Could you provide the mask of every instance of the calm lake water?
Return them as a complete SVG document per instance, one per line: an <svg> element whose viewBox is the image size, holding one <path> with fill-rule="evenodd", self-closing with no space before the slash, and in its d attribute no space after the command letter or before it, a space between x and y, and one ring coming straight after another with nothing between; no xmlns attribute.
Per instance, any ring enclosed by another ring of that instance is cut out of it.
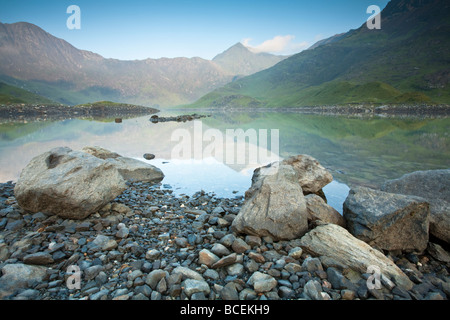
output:
<svg viewBox="0 0 450 320"><path fill-rule="evenodd" d="M79 150L86 146L99 146L129 157L133 157L152 164L162 169L166 176L162 184L176 193L190 195L201 190L223 197L233 197L243 195L250 186L254 168L294 155L307 154L315 158L333 174L334 181L324 190L331 205L342 213L342 205L351 187L358 185L378 187L387 179L394 179L412 171L450 168L450 118L438 119L413 119L363 118L280 113L255 112L251 113L234 112L215 114L200 121L181 123L172 122L153 124L149 121L150 116L124 120L120 125L108 120L91 120L69 119L61 121L37 121L0 123L0 182L16 181L21 171L32 158L55 147L64 146ZM250 134L244 142L229 134L238 133L238 128ZM155 160L147 161L142 158L145 153L157 155ZM246 160L241 164L237 158L244 152ZM162 112L159 116L176 115L172 112ZM255 160L251 156L255 153L260 156Z"/></svg>

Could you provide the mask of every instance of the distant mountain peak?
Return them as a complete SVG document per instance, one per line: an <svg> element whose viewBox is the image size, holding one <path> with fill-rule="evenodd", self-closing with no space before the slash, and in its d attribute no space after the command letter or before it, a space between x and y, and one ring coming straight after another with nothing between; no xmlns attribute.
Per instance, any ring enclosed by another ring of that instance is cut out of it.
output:
<svg viewBox="0 0 450 320"><path fill-rule="evenodd" d="M370 30L364 22L359 28L318 42L308 50L296 54L268 69L238 80L199 99L199 105L227 106L248 106L250 101L266 107L293 107L317 105L331 105L353 103L397 104L402 103L449 103L450 75L447 58L450 52L449 23L450 2L446 0L391 0L381 13L382 30Z"/></svg>
<svg viewBox="0 0 450 320"><path fill-rule="evenodd" d="M212 61L219 65L223 69L234 75L250 75L273 66L287 57L263 53L255 53L249 48L240 42L239 42L234 45L215 57L214 57Z"/></svg>

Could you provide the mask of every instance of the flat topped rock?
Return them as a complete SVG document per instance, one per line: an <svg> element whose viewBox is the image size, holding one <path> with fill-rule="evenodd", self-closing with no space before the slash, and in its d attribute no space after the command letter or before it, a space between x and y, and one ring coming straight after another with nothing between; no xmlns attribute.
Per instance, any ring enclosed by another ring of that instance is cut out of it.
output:
<svg viewBox="0 0 450 320"><path fill-rule="evenodd" d="M109 163L84 152L74 151L69 148L55 148L32 159L28 165L23 169L14 189L15 196L19 204L23 209L33 212L43 212L71 219L83 219L95 212L114 199L126 189L126 184L116 167Z"/></svg>
<svg viewBox="0 0 450 320"><path fill-rule="evenodd" d="M428 201L430 205L430 234L450 244L450 169L441 170L419 171L407 174L398 179L386 181L381 190L388 192L422 197Z"/></svg>
<svg viewBox="0 0 450 320"><path fill-rule="evenodd" d="M147 182L156 184L160 182L164 179L164 174L159 168L139 160L133 158L125 157L100 147L84 147L81 151L88 153L113 165L127 182Z"/></svg>
<svg viewBox="0 0 450 320"><path fill-rule="evenodd" d="M74 151L66 147L52 149L34 158L30 162L23 170L15 187L14 192L19 205L25 210L33 212L43 212L71 219L83 219L95 212L117 197L127 188L126 182L148 182L156 184L164 180L164 175L160 169L136 159L123 157L116 153L99 147L86 147L81 151Z"/></svg>
<svg viewBox="0 0 450 320"><path fill-rule="evenodd" d="M363 187L359 187L351 190L344 204L344 216L346 220L348 230L356 237L366 242L372 246L385 250L398 250L423 252L427 247L429 235L429 205L425 199L417 197L390 193Z"/></svg>

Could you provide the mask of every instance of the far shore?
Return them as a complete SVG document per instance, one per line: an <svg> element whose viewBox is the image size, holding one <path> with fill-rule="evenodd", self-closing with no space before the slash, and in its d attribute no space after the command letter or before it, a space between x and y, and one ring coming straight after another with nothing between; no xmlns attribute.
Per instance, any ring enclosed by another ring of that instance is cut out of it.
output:
<svg viewBox="0 0 450 320"><path fill-rule="evenodd" d="M96 103L84 105L70 106L60 104L56 105L28 104L0 105L0 119L15 120L31 120L38 119L47 120L45 119L54 120L73 118L131 118L137 116L151 115L160 112L160 110L154 108L129 104L113 103Z"/></svg>
<svg viewBox="0 0 450 320"><path fill-rule="evenodd" d="M362 104L350 104L346 105L331 105L315 106L293 107L275 107L269 108L265 107L257 108L250 108L229 106L212 108L194 108L184 107L170 108L171 111L179 111L183 110L208 112L267 112L287 112L322 115L355 116L369 117L373 116L388 117L446 117L450 116L450 105L445 104L435 105L418 104L404 105L384 105Z"/></svg>
<svg viewBox="0 0 450 320"><path fill-rule="evenodd" d="M408 105L391 105L349 104L347 105L309 106L301 107L246 108L229 106L212 108L192 108L181 106L162 108L162 111L181 112L198 112L202 114L225 113L238 113L242 112L259 113L295 113L330 116L344 116L365 118L378 117L384 117L393 118L397 117L426 118L445 118L450 116L450 105L422 105L418 104ZM73 118L86 119L125 119L148 115L154 115L162 112L155 108L136 105L117 103L106 103L99 103L71 106L61 104L57 105L27 104L0 105L0 121L6 122L19 121L52 120L61 120Z"/></svg>

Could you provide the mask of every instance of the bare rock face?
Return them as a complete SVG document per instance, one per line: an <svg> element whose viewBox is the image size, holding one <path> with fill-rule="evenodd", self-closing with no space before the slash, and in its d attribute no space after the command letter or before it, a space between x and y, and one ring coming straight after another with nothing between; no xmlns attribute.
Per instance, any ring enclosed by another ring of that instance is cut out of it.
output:
<svg viewBox="0 0 450 320"><path fill-rule="evenodd" d="M81 150L90 154L111 164L117 168L119 172L126 181L133 182L139 182L160 183L164 178L164 174L159 168L139 160L127 157L122 157L121 155L99 147L86 147Z"/></svg>
<svg viewBox="0 0 450 320"><path fill-rule="evenodd" d="M346 222L339 213L327 205L323 200L310 197L308 203L304 195L320 194L323 187L330 183L333 179L332 175L315 159L307 155L298 155L280 162L276 162L255 170L252 180L252 186L246 193L246 200L239 214L234 221L232 227L235 232L259 236L270 236L275 240L290 240L301 237L308 231L308 220L313 221L317 220L328 221L342 225Z"/></svg>
<svg viewBox="0 0 450 320"><path fill-rule="evenodd" d="M356 238L345 229L335 224L324 224L317 227L302 237L299 242L300 247L306 252L314 256L319 257L322 263L325 267L338 267L344 269L351 269L362 273L366 273L369 267L377 267L383 275L393 280L395 284L409 291L414 286L411 281L395 263L388 258L381 252L373 248L363 241Z"/></svg>
<svg viewBox="0 0 450 320"><path fill-rule="evenodd" d="M288 165L292 166L298 175L298 180L302 188L305 195L313 193L315 194L321 191L323 187L324 187L333 181L332 175L314 158L308 155L299 155L287 159L282 161L282 165Z"/></svg>
<svg viewBox="0 0 450 320"><path fill-rule="evenodd" d="M33 212L43 212L56 215L70 219L83 219L95 212L122 193L126 188L126 183L115 166L105 161L83 152L73 151L69 148L55 148L36 157L24 168L16 184L14 191L18 203L23 209Z"/></svg>
<svg viewBox="0 0 450 320"><path fill-rule="evenodd" d="M232 229L237 233L243 233L262 237L266 236L270 236L275 240L289 240L301 237L307 232L308 226L306 204L302 189L298 182L298 176L292 166L276 163L269 166L257 169L253 178L253 182L252 187L246 192L246 200L240 212L233 222Z"/></svg>
<svg viewBox="0 0 450 320"><path fill-rule="evenodd" d="M348 230L356 237L366 242L371 246L390 251L396 250L422 252L427 248L429 237L429 205L425 199L417 197L384 192L363 187L358 187L350 191L349 195L344 204L344 216L346 220Z"/></svg>
<svg viewBox="0 0 450 320"><path fill-rule="evenodd" d="M330 206L319 196L315 194L310 194L305 197L306 199L308 215L308 221L313 222L319 220L326 223L331 223L336 224L342 227L346 227L346 222L343 216L336 210Z"/></svg>
<svg viewBox="0 0 450 320"><path fill-rule="evenodd" d="M388 192L422 197L428 201L430 205L430 234L450 244L450 168L443 170L420 171L407 174L398 179L386 181L381 190Z"/></svg>

